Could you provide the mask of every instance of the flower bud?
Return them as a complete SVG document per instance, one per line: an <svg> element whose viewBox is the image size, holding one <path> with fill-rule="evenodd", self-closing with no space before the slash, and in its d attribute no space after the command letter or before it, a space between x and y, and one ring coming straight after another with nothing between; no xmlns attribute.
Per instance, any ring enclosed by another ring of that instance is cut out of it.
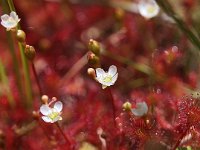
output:
<svg viewBox="0 0 200 150"><path fill-rule="evenodd" d="M115 10L114 17L115 17L117 21L121 21L123 18L125 14L124 10L120 8L118 8Z"/></svg>
<svg viewBox="0 0 200 150"><path fill-rule="evenodd" d="M92 39L91 38L88 45L88 49L96 55L99 56L100 52L100 46L99 42L96 41Z"/></svg>
<svg viewBox="0 0 200 150"><path fill-rule="evenodd" d="M88 56L88 62L91 66L95 66L95 67L99 66L100 62L99 57L97 56L93 53L89 53Z"/></svg>
<svg viewBox="0 0 200 150"><path fill-rule="evenodd" d="M22 30L17 30L16 35L17 40L22 43L25 42L26 36L25 32Z"/></svg>
<svg viewBox="0 0 200 150"><path fill-rule="evenodd" d="M56 97L52 97L52 101L57 101L57 98Z"/></svg>
<svg viewBox="0 0 200 150"><path fill-rule="evenodd" d="M28 59L32 61L34 59L36 52L33 46L26 45L25 48L25 54Z"/></svg>
<svg viewBox="0 0 200 150"><path fill-rule="evenodd" d="M41 100L43 104L48 104L48 99L49 99L47 95L42 95Z"/></svg>
<svg viewBox="0 0 200 150"><path fill-rule="evenodd" d="M96 78L96 74L94 69L92 68L88 68L87 72L90 77L94 79Z"/></svg>
<svg viewBox="0 0 200 150"><path fill-rule="evenodd" d="M122 107L124 107L122 108L126 111L131 111L132 106L130 102L125 102Z"/></svg>
<svg viewBox="0 0 200 150"><path fill-rule="evenodd" d="M32 114L34 119L37 120L41 117L40 116L38 112L37 111L33 111Z"/></svg>

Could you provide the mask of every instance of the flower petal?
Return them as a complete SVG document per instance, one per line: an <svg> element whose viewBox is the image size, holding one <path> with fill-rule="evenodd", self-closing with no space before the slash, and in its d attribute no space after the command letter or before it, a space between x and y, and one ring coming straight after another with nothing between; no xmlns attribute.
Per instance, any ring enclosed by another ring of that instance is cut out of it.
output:
<svg viewBox="0 0 200 150"><path fill-rule="evenodd" d="M100 68L96 68L96 74L97 78L102 77L105 73L105 71L104 70Z"/></svg>
<svg viewBox="0 0 200 150"><path fill-rule="evenodd" d="M112 80L113 85L116 81L118 77L118 73L116 74L115 75L112 79Z"/></svg>
<svg viewBox="0 0 200 150"><path fill-rule="evenodd" d="M10 14L10 17L14 19L16 21L18 21L18 14L17 16L16 12L12 11Z"/></svg>
<svg viewBox="0 0 200 150"><path fill-rule="evenodd" d="M131 110L134 115L140 117L144 115L148 112L148 107L146 103L144 102L140 102L136 104L136 108L135 108Z"/></svg>
<svg viewBox="0 0 200 150"><path fill-rule="evenodd" d="M48 122L52 122L52 121L49 117L45 116L42 116L42 118L45 122L50 123Z"/></svg>
<svg viewBox="0 0 200 150"><path fill-rule="evenodd" d="M140 0L139 4L138 5L138 9L141 15L147 19L149 19L154 17L159 14L160 9L156 2L153 0L146 0L148 1L144 0Z"/></svg>
<svg viewBox="0 0 200 150"><path fill-rule="evenodd" d="M109 75L114 76L117 72L117 67L113 65L112 64L109 68L108 73Z"/></svg>
<svg viewBox="0 0 200 150"><path fill-rule="evenodd" d="M1 20L3 21L7 21L9 19L9 15L5 14L1 16Z"/></svg>
<svg viewBox="0 0 200 150"><path fill-rule="evenodd" d="M61 101L57 101L54 105L54 110L55 108L57 112L61 112L63 108L63 105Z"/></svg>
<svg viewBox="0 0 200 150"><path fill-rule="evenodd" d="M47 105L42 105L40 108L40 112L44 115L48 115L52 112L51 108Z"/></svg>

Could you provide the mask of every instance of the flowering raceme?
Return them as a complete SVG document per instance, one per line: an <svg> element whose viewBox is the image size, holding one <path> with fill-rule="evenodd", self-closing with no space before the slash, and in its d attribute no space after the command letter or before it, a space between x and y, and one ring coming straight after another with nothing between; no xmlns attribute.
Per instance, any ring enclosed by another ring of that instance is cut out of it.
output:
<svg viewBox="0 0 200 150"><path fill-rule="evenodd" d="M102 88L104 89L108 86L114 85L114 84L116 81L118 77L117 68L116 66L112 65L111 67L110 65L108 72L105 72L103 69L99 68L96 69L96 80L100 83L102 84Z"/></svg>
<svg viewBox="0 0 200 150"><path fill-rule="evenodd" d="M17 12L12 11L10 14L10 16L6 14L5 14L1 16L1 25L5 27L7 30L8 31L12 29L17 27L17 25L20 20L18 17L19 16L15 13Z"/></svg>
<svg viewBox="0 0 200 150"><path fill-rule="evenodd" d="M48 106L50 105L44 104L40 107L40 112L45 116L42 116L42 118L45 122L49 123L53 123L59 121L57 120L62 120L61 113L63 106L62 102L61 101L57 101L54 105L54 107L52 108Z"/></svg>
<svg viewBox="0 0 200 150"><path fill-rule="evenodd" d="M138 4L138 8L139 12L144 18L149 19L154 17L157 16L160 10L159 6L157 4L154 0L140 0L140 2Z"/></svg>

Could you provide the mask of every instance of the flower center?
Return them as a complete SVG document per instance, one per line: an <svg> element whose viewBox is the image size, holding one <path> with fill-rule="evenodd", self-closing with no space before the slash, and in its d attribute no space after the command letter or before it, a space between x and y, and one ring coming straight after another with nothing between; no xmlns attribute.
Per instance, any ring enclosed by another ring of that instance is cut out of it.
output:
<svg viewBox="0 0 200 150"><path fill-rule="evenodd" d="M111 82L112 80L112 76L108 75L107 76L103 78L103 81L107 83Z"/></svg>
<svg viewBox="0 0 200 150"><path fill-rule="evenodd" d="M59 114L58 112L53 112L47 116L49 117L49 118L53 120L60 115Z"/></svg>
<svg viewBox="0 0 200 150"><path fill-rule="evenodd" d="M149 13L153 13L155 11L155 7L151 6L150 5L147 9L148 14Z"/></svg>

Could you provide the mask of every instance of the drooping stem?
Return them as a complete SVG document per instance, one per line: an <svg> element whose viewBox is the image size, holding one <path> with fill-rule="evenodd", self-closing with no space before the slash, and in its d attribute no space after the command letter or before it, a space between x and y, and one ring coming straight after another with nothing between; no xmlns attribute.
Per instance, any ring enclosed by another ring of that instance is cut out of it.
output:
<svg viewBox="0 0 200 150"><path fill-rule="evenodd" d="M114 99L110 88L108 88L107 91L109 98L111 101L112 110L113 114L113 122L116 128L116 120L115 122L116 115L116 111L114 101Z"/></svg>
<svg viewBox="0 0 200 150"><path fill-rule="evenodd" d="M6 74L5 69L1 61L1 58L0 61L0 82L1 80L5 89L5 93L6 92L9 103L12 108L15 106L15 102L13 98L13 96L11 90L9 86L9 83L8 78Z"/></svg>
<svg viewBox="0 0 200 150"><path fill-rule="evenodd" d="M71 147L71 143L68 137L65 135L60 126L57 121L55 124L60 132L64 138L67 144L69 144Z"/></svg>
<svg viewBox="0 0 200 150"><path fill-rule="evenodd" d="M37 74L34 63L32 61L32 64L31 64L34 76L39 90L40 96L44 95L43 94L42 88Z"/></svg>

